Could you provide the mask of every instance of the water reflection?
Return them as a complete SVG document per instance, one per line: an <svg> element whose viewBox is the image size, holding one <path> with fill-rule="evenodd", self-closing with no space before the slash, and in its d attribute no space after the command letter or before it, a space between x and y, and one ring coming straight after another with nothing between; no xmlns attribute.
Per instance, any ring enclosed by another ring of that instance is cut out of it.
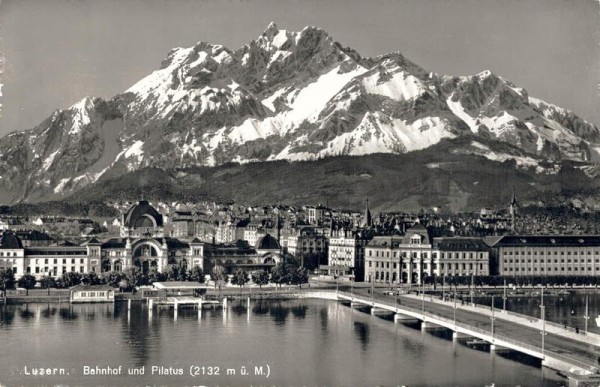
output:
<svg viewBox="0 0 600 387"><path fill-rule="evenodd" d="M306 317L307 309L308 311L308 306L304 305L296 305L291 308L291 311L294 316L294 317L303 319Z"/></svg>
<svg viewBox="0 0 600 387"><path fill-rule="evenodd" d="M41 316L44 318L48 319L55 316L57 312L57 308L50 304L47 304L46 307L41 310Z"/></svg>
<svg viewBox="0 0 600 387"><path fill-rule="evenodd" d="M102 365L121 364L126 367L186 365L195 362L228 366L240 365L250 360L256 364L270 364L274 372L269 385L479 385L490 384L555 386L557 381L542 380L539 368L534 368L525 360L521 363L466 348L449 341L448 332L420 333L404 325L362 313L334 302L309 300L274 301L258 300L252 302L249 310L245 302L229 305L227 323L221 322L224 311L220 308L202 310L200 326L198 310L182 307L178 313L178 322L174 324L173 309L155 309L151 318L146 303L133 303L129 314L126 302L112 305L72 305L44 304L0 307L0 341L11 346L28 348L40 340L28 329L42 323L45 340L33 351L16 351L10 360L17 364L28 362L41 363L54 357L57 367L63 363L76 367L91 363ZM79 379L47 380L48 385L66 384L75 385L190 385L198 382L188 376L139 378L84 378L81 374ZM223 377L212 379L210 384L227 385L264 384L264 379L235 379ZM32 382L18 377L6 381L10 385L28 385ZM42 322L34 321L29 314L44 317ZM253 320L247 325L245 313ZM235 351L227 343L235 342ZM66 325L65 320L77 320Z"/></svg>
<svg viewBox="0 0 600 387"><path fill-rule="evenodd" d="M20 309L20 310L19 314L22 319L30 319L35 317L35 313L29 309L29 304L25 304L25 305L24 309Z"/></svg>
<svg viewBox="0 0 600 387"><path fill-rule="evenodd" d="M79 318L79 317L78 313L74 312L72 306L67 306L69 307L60 307L59 312L59 316L64 320L75 320Z"/></svg>
<svg viewBox="0 0 600 387"><path fill-rule="evenodd" d="M366 351L369 340L369 326L366 324L362 322L355 321L354 324L354 331L356 335L361 343L361 348L362 346L363 351Z"/></svg>
<svg viewBox="0 0 600 387"><path fill-rule="evenodd" d="M252 308L252 313L254 314L261 315L268 314L270 309L268 303L262 300L258 300L254 305Z"/></svg>
<svg viewBox="0 0 600 387"><path fill-rule="evenodd" d="M269 312L269 313L276 325L280 326L281 325L285 324L285 323L290 312L290 308L282 306L280 302L275 303L277 304L271 306Z"/></svg>
<svg viewBox="0 0 600 387"><path fill-rule="evenodd" d="M12 324L14 320L16 309L16 307L11 305L7 305L9 306L4 306L0 308L0 321L2 325L6 325L7 326Z"/></svg>
<svg viewBox="0 0 600 387"><path fill-rule="evenodd" d="M138 303L131 307L135 309L134 318L127 319L127 306L123 304L119 304L115 305L114 312L115 318L121 322L121 342L126 346L130 353L136 367L139 367L147 364L149 359L148 342L149 338L155 334L155 330L160 326L160 320L155 324L148 324L148 315L145 311L144 304Z"/></svg>
<svg viewBox="0 0 600 387"><path fill-rule="evenodd" d="M238 304L232 305L230 309L233 314L237 316L240 316L247 313L247 306L241 303L236 303Z"/></svg>

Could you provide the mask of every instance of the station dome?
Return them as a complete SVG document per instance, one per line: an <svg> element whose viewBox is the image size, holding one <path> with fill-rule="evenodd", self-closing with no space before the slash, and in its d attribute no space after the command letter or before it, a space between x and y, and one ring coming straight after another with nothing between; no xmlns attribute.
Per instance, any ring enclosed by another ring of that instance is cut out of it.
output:
<svg viewBox="0 0 600 387"><path fill-rule="evenodd" d="M256 249L259 250L278 250L280 249L280 245L278 241L274 237L269 234L268 234L264 236L260 238L259 238L256 244Z"/></svg>
<svg viewBox="0 0 600 387"><path fill-rule="evenodd" d="M129 228L140 228L163 227L163 217L155 208L150 205L148 201L142 200L127 211L124 216L124 222L123 226Z"/></svg>
<svg viewBox="0 0 600 387"><path fill-rule="evenodd" d="M22 249L23 247L21 240L14 233L10 232L4 232L1 237L0 240L0 248L3 249Z"/></svg>

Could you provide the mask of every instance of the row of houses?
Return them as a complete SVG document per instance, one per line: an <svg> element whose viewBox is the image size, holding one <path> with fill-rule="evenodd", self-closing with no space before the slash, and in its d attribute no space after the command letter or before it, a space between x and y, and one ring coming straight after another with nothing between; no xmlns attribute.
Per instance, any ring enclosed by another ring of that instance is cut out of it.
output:
<svg viewBox="0 0 600 387"><path fill-rule="evenodd" d="M146 201L140 201L122 214L119 235L100 239L92 238L77 244L66 242L56 242L39 232L4 232L0 240L0 268L11 269L17 278L25 274L33 274L37 279L47 276L58 277L67 272L93 272L122 271L135 266L145 273L166 271L170 264L188 269L197 265L207 272L217 265L222 266L230 273L240 268L248 271L260 269L268 270L290 256L297 256L304 265L311 268L320 267L320 271L333 277L351 280L394 284L405 283L421 283L427 276L511 275L600 275L600 236L507 236L492 238L434 236L431 230L418 223L403 232L399 230L390 235L381 235L373 225L368 206L359 227L343 225L297 225L293 227L282 227L279 219L263 219L252 227L246 224L235 243L206 242L198 238L177 238L165 235L165 218ZM310 216L318 220L322 214L316 211Z"/></svg>
<svg viewBox="0 0 600 387"><path fill-rule="evenodd" d="M530 275L543 276L557 275L576 276L593 276L600 275L600 235L565 236L511 235L492 238L464 237L432 237L427 228L418 225L406 231L405 235L385 236L371 236L364 230L345 231L337 233L330 239L329 250L329 264L320 268L336 278L369 282L394 284L413 283L421 283L426 276L476 276L499 275L522 276Z"/></svg>
<svg viewBox="0 0 600 387"><path fill-rule="evenodd" d="M223 266L229 273L241 267L248 270L269 269L282 261L282 249L277 240L268 234L259 237L252 247L247 242L230 245L205 243L196 238L189 240L175 238L164 235L164 221L162 215L146 201L141 201L123 214L120 235L103 239L92 238L79 244L66 242L25 244L18 233L5 231L0 239L0 268L11 269L17 278L29 273L39 279L46 276L59 277L68 272L88 273L93 272L123 271L133 267L138 268L144 275L154 271L165 272L171 264L186 269L197 266L208 272L216 265ZM23 233L24 237L32 237L27 233Z"/></svg>

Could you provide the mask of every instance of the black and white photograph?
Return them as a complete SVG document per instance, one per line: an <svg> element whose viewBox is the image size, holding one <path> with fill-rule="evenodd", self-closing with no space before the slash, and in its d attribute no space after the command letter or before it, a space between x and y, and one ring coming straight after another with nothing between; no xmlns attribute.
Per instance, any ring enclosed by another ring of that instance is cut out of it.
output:
<svg viewBox="0 0 600 387"><path fill-rule="evenodd" d="M0 0L0 386L503 386L584 387L600 385L600 1L589 0Z"/></svg>

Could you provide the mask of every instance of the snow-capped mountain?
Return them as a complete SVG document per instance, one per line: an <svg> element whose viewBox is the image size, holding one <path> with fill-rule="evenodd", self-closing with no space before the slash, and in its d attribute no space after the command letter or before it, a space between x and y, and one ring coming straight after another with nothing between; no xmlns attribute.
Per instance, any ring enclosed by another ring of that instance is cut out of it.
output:
<svg viewBox="0 0 600 387"><path fill-rule="evenodd" d="M272 22L259 38L236 50L201 41L192 47L172 49L160 68L110 100L86 97L68 109L56 111L34 129L12 133L0 140L0 197L3 201L44 200L69 194L103 177L113 177L145 167L172 168L202 165L213 166L233 161L306 160L339 155L362 155L376 153L404 153L429 147L441 141L468 135L516 145L524 154L508 154L474 145L457 152L480 153L498 160L514 159L523 168L538 168L538 160L574 160L587 164L600 158L600 133L598 128L566 110L532 97L524 90L487 70L472 76L448 76L428 72L396 52L369 59L336 42L323 30L310 26L297 33L280 29ZM552 173L543 168L539 172Z"/></svg>

